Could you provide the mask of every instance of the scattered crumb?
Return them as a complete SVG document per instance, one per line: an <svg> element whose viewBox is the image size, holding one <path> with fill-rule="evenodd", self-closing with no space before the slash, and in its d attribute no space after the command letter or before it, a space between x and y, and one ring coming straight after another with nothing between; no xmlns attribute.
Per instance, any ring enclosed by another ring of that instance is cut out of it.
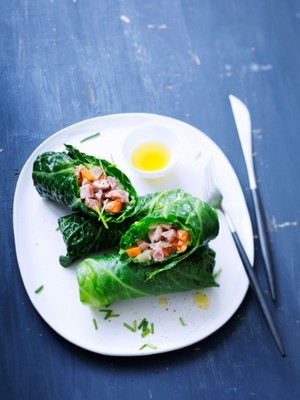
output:
<svg viewBox="0 0 300 400"><path fill-rule="evenodd" d="M122 21L128 24L131 22L130 18L126 17L128 16L122 15L121 14L120 18Z"/></svg>
<svg viewBox="0 0 300 400"><path fill-rule="evenodd" d="M190 55L196 64L199 65L201 64L201 61L199 57L196 53L190 52L189 51Z"/></svg>
<svg viewBox="0 0 300 400"><path fill-rule="evenodd" d="M296 226L298 225L298 222L296 221L286 221L281 223L277 223L277 222L274 216L272 219L272 227L275 231L281 228L284 228Z"/></svg>
<svg viewBox="0 0 300 400"><path fill-rule="evenodd" d="M262 130L258 128L257 129L253 129L252 131L255 137L255 138L260 139L262 138Z"/></svg>
<svg viewBox="0 0 300 400"><path fill-rule="evenodd" d="M270 70L274 68L273 67L271 64L262 65L254 63L253 63L251 64L250 65L250 70L253 72L261 72L259 71L265 72Z"/></svg>
<svg viewBox="0 0 300 400"><path fill-rule="evenodd" d="M95 92L93 87L89 85L90 86L89 89L89 99L90 105L94 105L96 102L96 97Z"/></svg>

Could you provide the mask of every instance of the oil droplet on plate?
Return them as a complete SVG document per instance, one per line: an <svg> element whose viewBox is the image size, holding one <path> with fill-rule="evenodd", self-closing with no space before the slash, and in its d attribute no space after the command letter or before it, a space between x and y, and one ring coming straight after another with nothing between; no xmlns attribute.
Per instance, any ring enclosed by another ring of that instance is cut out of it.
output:
<svg viewBox="0 0 300 400"><path fill-rule="evenodd" d="M166 167L170 160L170 152L168 148L164 144L157 142L146 142L136 147L132 154L131 159L132 165L137 169L145 171L156 171L162 169Z"/></svg>
<svg viewBox="0 0 300 400"><path fill-rule="evenodd" d="M162 297L160 298L159 299L159 304L160 306L165 308L166 306L167 308L168 302L167 298L163 297Z"/></svg>
<svg viewBox="0 0 300 400"><path fill-rule="evenodd" d="M202 293L196 293L194 296L194 305L195 305L200 308L204 309L208 309L210 305L210 301L207 295L206 295Z"/></svg>

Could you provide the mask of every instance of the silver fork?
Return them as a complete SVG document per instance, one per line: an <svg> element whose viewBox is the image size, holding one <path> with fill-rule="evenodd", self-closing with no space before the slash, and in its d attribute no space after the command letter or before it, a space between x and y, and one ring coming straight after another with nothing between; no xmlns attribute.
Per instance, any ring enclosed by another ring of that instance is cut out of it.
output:
<svg viewBox="0 0 300 400"><path fill-rule="evenodd" d="M223 196L218 186L217 182L215 169L213 159L210 159L207 164L204 170L204 176L202 186L202 195L204 200L214 208L222 212L226 219L232 236L245 269L252 289L261 308L261 310L280 352L282 356L286 355L284 347L270 310L261 287L246 253L241 242L238 234L228 213L223 206Z"/></svg>

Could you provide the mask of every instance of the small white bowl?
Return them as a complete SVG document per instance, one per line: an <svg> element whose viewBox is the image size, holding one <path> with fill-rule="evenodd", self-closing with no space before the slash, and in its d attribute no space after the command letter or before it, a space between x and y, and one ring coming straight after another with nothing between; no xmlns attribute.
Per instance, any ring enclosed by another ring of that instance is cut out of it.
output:
<svg viewBox="0 0 300 400"><path fill-rule="evenodd" d="M157 179L162 177L171 172L175 166L179 158L179 139L176 133L171 130L166 126L153 124L154 125L147 125L137 128L129 133L124 140L123 145L123 155L131 170L140 176L147 179ZM156 142L166 146L170 154L170 159L168 163L164 168L152 171L142 170L135 168L132 163L132 154L137 147L148 142Z"/></svg>

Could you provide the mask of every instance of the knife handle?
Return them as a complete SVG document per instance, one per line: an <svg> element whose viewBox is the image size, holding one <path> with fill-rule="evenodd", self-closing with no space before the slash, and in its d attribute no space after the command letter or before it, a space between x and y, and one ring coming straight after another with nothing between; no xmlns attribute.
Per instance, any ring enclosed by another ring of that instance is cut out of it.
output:
<svg viewBox="0 0 300 400"><path fill-rule="evenodd" d="M276 299L274 279L272 268L271 255L267 235L266 227L261 205L257 189L251 189L254 206L256 217L258 232L261 249L266 271L268 281L270 289L272 300L275 301Z"/></svg>

